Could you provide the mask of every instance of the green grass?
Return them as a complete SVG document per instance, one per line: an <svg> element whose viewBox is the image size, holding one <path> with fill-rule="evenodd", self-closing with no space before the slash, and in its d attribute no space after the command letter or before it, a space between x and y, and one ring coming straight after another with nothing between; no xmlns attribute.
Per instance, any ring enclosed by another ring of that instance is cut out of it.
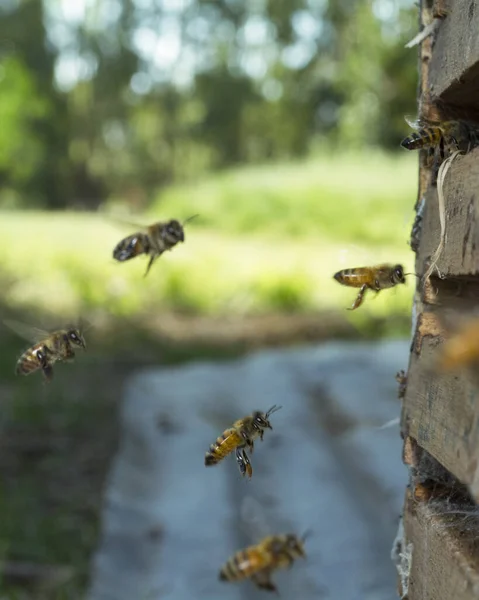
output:
<svg viewBox="0 0 479 600"><path fill-rule="evenodd" d="M406 243L412 218L416 184L415 163L408 155L387 156L372 153L365 155L334 157L318 157L305 163L243 169L222 174L189 187L174 187L164 192L150 212L134 219L143 222L200 213L200 217L187 226L186 241L158 260L147 278L143 278L146 263L143 256L122 265L111 259L112 247L132 229L118 224L109 214L5 212L0 216L0 232L3 248L0 258L0 276L3 281L4 300L10 306L52 312L65 318L94 310L123 316L171 310L194 314L239 314L272 311L309 311L350 305L355 291L343 288L333 281L332 274L340 268L384 261L403 262L408 270L412 268L413 256ZM410 310L410 286L381 294L376 301L366 303L361 312L378 316Z"/></svg>
<svg viewBox="0 0 479 600"><path fill-rule="evenodd" d="M253 167L228 171L188 186L170 188L160 194L150 211L151 217L180 214L184 217L199 213L201 218L194 224L230 234L256 234L301 239L307 236L348 243L372 245L404 244L402 231L405 219L409 219L415 201L417 157L404 153L389 155L368 149L362 154L320 155L305 162Z"/></svg>

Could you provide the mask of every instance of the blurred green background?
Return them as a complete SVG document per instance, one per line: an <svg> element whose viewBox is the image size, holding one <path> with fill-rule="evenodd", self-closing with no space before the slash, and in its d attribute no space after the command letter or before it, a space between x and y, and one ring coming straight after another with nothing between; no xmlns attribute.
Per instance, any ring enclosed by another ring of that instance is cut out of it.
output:
<svg viewBox="0 0 479 600"><path fill-rule="evenodd" d="M83 317L92 327L86 332L88 351L72 365L60 366L48 390L36 376L23 380L13 377L15 362L26 343L1 327L0 363L2 406L1 505L7 518L0 521L1 590L5 598L78 598L87 580L90 554L97 540L101 488L116 442L116 409L125 377L135 368L209 357L224 359L259 346L308 340L408 335L413 283L367 299L359 311L348 312L356 291L339 286L331 277L338 269L383 261L402 262L409 272L414 264L408 241L416 194L416 157L397 149L407 130L403 115L416 113L416 53L403 47L416 34L417 14L412 0L3 0L0 4L0 280L2 287L0 315L47 329ZM145 280L143 257L120 265L111 259L113 245L136 229L124 221L143 224L170 218L182 219L197 213L201 216L186 226L186 241L156 263ZM66 584L58 582L58 572L57 564L73 567Z"/></svg>

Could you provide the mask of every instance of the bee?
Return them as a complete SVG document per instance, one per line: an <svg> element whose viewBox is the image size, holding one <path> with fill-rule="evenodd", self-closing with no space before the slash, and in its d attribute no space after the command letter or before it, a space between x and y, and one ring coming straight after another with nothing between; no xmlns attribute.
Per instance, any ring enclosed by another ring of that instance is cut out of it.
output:
<svg viewBox="0 0 479 600"><path fill-rule="evenodd" d="M391 288L399 284L404 284L406 280L402 265L396 265L382 264L371 267L364 267L345 269L338 272L334 275L334 279L341 284L346 286L360 288L360 290L352 306L349 310L355 310L362 304L366 290L370 289L378 293L382 290L387 288Z"/></svg>
<svg viewBox="0 0 479 600"><path fill-rule="evenodd" d="M455 370L462 367L474 365L479 363L479 319L475 318L466 322L448 339L444 343L440 349L439 357L437 361L437 369L446 371Z"/></svg>
<svg viewBox="0 0 479 600"><path fill-rule="evenodd" d="M408 150L428 149L430 155L434 155L438 149L441 161L445 159L446 153L451 153L457 150L461 151L465 153L478 144L479 140L479 128L473 124L466 121L458 120L442 121L431 121L420 119L414 122L406 118L407 122L415 131L401 142L401 146Z"/></svg>
<svg viewBox="0 0 479 600"><path fill-rule="evenodd" d="M166 251L170 250L180 242L184 242L185 238L184 233L184 225L199 215L195 215L185 220L182 224L176 218L166 222L157 222L147 227L142 231L137 232L121 240L116 246L113 251L113 258L119 262L123 262L131 259L141 254L145 254L150 257L145 274L145 278L148 273L155 260Z"/></svg>
<svg viewBox="0 0 479 600"><path fill-rule="evenodd" d="M231 428L225 430L222 435L218 437L215 443L211 444L209 450L205 455L205 466L214 466L235 450L236 459L240 472L243 477L246 473L251 479L252 473L252 469L250 461L246 453L246 447L252 454L254 449L254 440L259 437L262 442L265 429L273 429L269 420L270 415L282 408L274 405L265 414L260 411L255 411L250 415L236 421Z"/></svg>
<svg viewBox="0 0 479 600"><path fill-rule="evenodd" d="M308 533L300 538L294 534L271 535L264 538L258 543L236 553L229 559L221 569L219 575L219 580L233 582L250 578L258 588L268 591L277 592L277 588L270 578L274 570L290 568L296 559L306 557L304 543Z"/></svg>
<svg viewBox="0 0 479 600"><path fill-rule="evenodd" d="M400 399L404 398L406 392L408 377L405 371L403 370L399 370L401 371L398 371L395 377L396 380L399 385L398 388L398 398Z"/></svg>
<svg viewBox="0 0 479 600"><path fill-rule="evenodd" d="M77 346L86 349L86 345L85 340L79 328L73 327L58 330L51 332L44 331L15 321L5 321L5 324L22 337L35 344L27 349L20 357L17 362L15 371L17 375L28 375L40 369L42 370L44 377L47 382L51 381L53 377L53 366L55 362L61 362L72 361L75 356L73 348Z"/></svg>

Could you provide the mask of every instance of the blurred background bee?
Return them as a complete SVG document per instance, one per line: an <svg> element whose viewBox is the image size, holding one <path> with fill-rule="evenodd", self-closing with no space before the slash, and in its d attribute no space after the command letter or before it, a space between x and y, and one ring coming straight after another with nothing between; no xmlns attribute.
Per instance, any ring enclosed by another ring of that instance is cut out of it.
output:
<svg viewBox="0 0 479 600"><path fill-rule="evenodd" d="M76 346L86 349L86 344L83 336L79 328L72 327L49 332L14 321L8 320L3 322L11 329L19 335L30 342L34 342L34 345L27 349L19 358L16 365L16 374L27 375L41 369L46 381L50 382L53 377L53 366L55 362L64 362L73 360L75 356L73 347Z"/></svg>
<svg viewBox="0 0 479 600"><path fill-rule="evenodd" d="M419 119L415 121L406 118L406 122L415 130L411 135L403 139L401 146L408 150L416 150L425 149L429 151L429 157L431 158L439 156L441 163L446 156L457 150L466 153L478 144L479 140L479 127L469 122L460 120L438 121L431 121L423 119Z"/></svg>
<svg viewBox="0 0 479 600"><path fill-rule="evenodd" d="M294 533L271 535L266 535L257 543L237 552L224 564L219 573L219 577L221 581L235 582L249 579L260 589L267 591L278 592L277 588L271 578L275 570L290 568L297 558L306 558L304 543L310 532L310 530L300 537ZM245 525L249 525L256 534L264 535L267 531L266 523L262 516L260 505L252 497L248 497L243 501L242 510L242 518Z"/></svg>
<svg viewBox="0 0 479 600"><path fill-rule="evenodd" d="M448 331L447 338L440 347L438 356L436 362L436 367L440 372L445 371L454 371L462 368L469 367L475 368L479 363L479 318L477 315L472 317L466 317L462 316L458 319L458 315L450 316L443 314L442 319Z"/></svg>
<svg viewBox="0 0 479 600"><path fill-rule="evenodd" d="M334 274L334 279L343 285L351 287L361 288L352 306L349 310L354 310L361 306L364 299L365 292L369 289L379 293L382 289L391 288L399 284L404 284L406 280L403 267L399 264L395 265L386 264L382 264L377 266L352 268L341 270Z"/></svg>
<svg viewBox="0 0 479 600"><path fill-rule="evenodd" d="M185 238L184 233L184 225L199 215L195 215L188 218L182 223L175 219L165 222L158 222L144 228L144 231L137 232L121 240L114 249L113 254L113 258L120 262L129 260L141 254L145 254L150 257L145 274L147 275L154 261L162 254L166 251L171 249L180 242L184 242Z"/></svg>
<svg viewBox="0 0 479 600"><path fill-rule="evenodd" d="M214 466L235 450L236 460L243 477L246 473L251 479L252 473L252 469L250 461L246 453L246 447L252 453L254 449L254 440L259 437L262 442L265 429L273 429L269 420L269 416L282 408L274 405L265 413L257 411L235 422L232 427L225 430L210 447L209 451L205 454L205 466Z"/></svg>

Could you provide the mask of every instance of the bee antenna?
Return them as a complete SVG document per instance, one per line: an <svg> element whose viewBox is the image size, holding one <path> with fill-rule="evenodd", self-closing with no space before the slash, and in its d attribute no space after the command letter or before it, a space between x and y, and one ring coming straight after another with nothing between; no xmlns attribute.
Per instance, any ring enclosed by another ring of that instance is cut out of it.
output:
<svg viewBox="0 0 479 600"><path fill-rule="evenodd" d="M407 273L403 274L406 276L407 275L413 275L417 277L417 278L421 278L419 277L421 276L415 273Z"/></svg>
<svg viewBox="0 0 479 600"><path fill-rule="evenodd" d="M313 532L312 528L308 528L303 534L300 539L304 543L307 538L312 537L310 536L314 533Z"/></svg>
<svg viewBox="0 0 479 600"><path fill-rule="evenodd" d="M182 225L184 225L188 222L194 219L199 216L199 214L195 214L195 215L189 217L185 220L183 221Z"/></svg>
<svg viewBox="0 0 479 600"><path fill-rule="evenodd" d="M78 322L78 327L81 332L84 333L91 329L93 325L93 323L87 320L82 317L81 316Z"/></svg>
<svg viewBox="0 0 479 600"><path fill-rule="evenodd" d="M275 412L276 412L282 408L282 406L273 405L266 413L266 417L268 417Z"/></svg>

